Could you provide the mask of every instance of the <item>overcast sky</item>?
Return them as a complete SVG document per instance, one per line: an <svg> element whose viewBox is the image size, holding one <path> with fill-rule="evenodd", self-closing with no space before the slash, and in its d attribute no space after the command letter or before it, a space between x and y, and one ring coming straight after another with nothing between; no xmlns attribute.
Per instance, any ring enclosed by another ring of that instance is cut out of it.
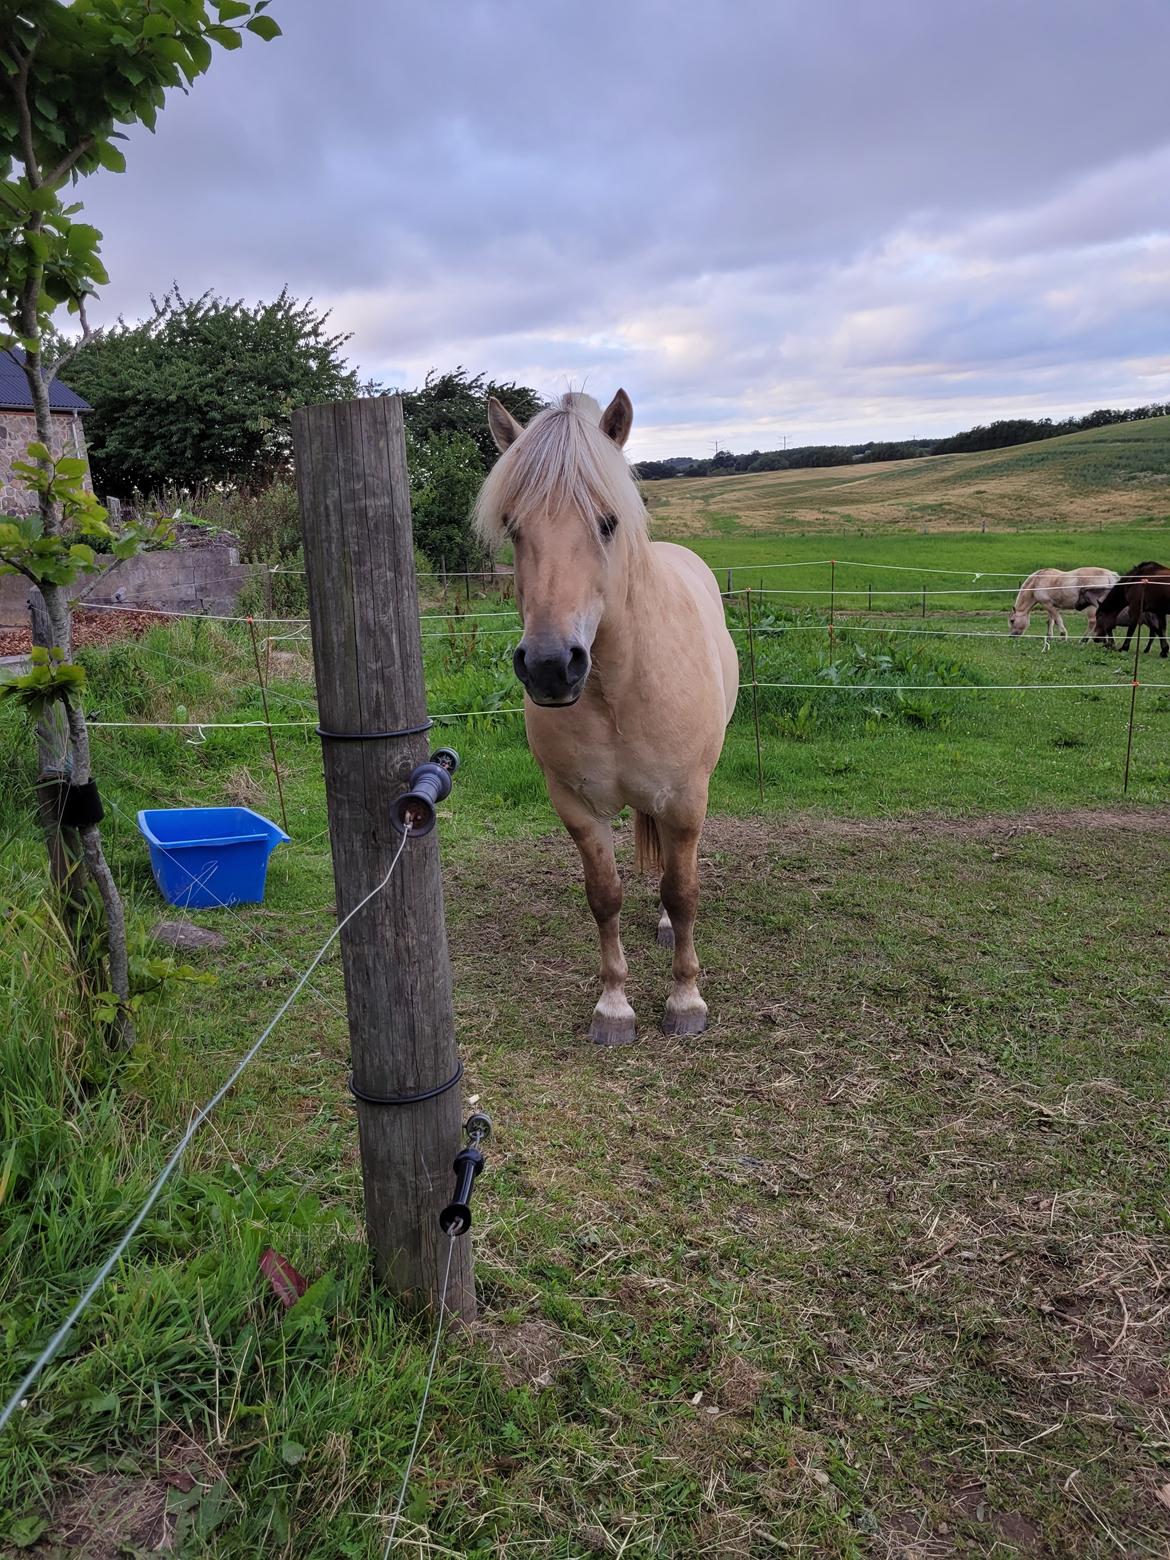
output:
<svg viewBox="0 0 1170 1560"><path fill-rule="evenodd" d="M272 0L285 37L222 55L188 97L173 96L154 136L133 134L125 176L103 175L83 190L112 278L97 318L140 315L173 278L186 291L269 299L285 284L331 308L364 375L402 386L456 363L553 394L583 384L603 399L623 384L635 402L635 458L781 444L946 432L1006 414L1054 415L1170 397L1170 2L1157 0L727 0L719 6L692 0Z"/></svg>

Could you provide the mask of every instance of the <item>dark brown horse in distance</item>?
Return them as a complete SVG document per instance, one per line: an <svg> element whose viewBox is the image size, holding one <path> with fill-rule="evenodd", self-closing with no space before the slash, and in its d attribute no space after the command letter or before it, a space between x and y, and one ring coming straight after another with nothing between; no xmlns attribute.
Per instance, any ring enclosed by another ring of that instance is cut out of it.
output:
<svg viewBox="0 0 1170 1560"><path fill-rule="evenodd" d="M1144 621L1150 632L1146 653L1150 650L1155 634L1160 641L1162 658L1170 657L1170 644L1167 640L1166 629L1167 617L1170 612L1170 569L1154 561L1145 561L1126 572L1098 604L1094 636L1097 642L1116 649L1112 637L1113 631L1120 623L1124 614L1128 624L1127 632L1122 651L1128 650L1134 632Z"/></svg>

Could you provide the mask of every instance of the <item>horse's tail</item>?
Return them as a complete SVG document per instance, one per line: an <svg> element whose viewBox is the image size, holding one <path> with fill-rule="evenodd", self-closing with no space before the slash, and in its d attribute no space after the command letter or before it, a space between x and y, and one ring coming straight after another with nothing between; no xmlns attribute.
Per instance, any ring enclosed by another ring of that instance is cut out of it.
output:
<svg viewBox="0 0 1170 1560"><path fill-rule="evenodd" d="M660 874L663 866L660 837L655 818L639 811L634 812L634 824L635 865L638 872L646 874Z"/></svg>

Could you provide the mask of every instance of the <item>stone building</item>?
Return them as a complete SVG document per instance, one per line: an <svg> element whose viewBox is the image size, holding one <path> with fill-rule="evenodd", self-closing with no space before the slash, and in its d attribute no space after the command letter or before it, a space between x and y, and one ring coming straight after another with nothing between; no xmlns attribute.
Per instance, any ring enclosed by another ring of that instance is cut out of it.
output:
<svg viewBox="0 0 1170 1560"><path fill-rule="evenodd" d="M0 513L16 514L30 512L35 506L35 498L12 473L12 462L25 457L28 445L37 438L32 400L22 364L22 355L19 347L0 352ZM81 418L90 408L88 403L57 378L48 387L53 426L52 451L57 456L66 454L86 458L86 445Z"/></svg>

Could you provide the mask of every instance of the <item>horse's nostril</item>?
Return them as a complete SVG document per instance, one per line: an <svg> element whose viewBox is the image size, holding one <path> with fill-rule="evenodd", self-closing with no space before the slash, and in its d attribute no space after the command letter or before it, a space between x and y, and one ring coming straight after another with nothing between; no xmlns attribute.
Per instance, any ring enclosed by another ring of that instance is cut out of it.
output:
<svg viewBox="0 0 1170 1560"><path fill-rule="evenodd" d="M513 665L515 673L518 677L522 677L525 667L526 652L523 643L516 648L513 657Z"/></svg>
<svg viewBox="0 0 1170 1560"><path fill-rule="evenodd" d="M589 668L589 659L588 652L581 646L574 646L570 653L567 665L568 678L571 683L578 681L585 676Z"/></svg>

